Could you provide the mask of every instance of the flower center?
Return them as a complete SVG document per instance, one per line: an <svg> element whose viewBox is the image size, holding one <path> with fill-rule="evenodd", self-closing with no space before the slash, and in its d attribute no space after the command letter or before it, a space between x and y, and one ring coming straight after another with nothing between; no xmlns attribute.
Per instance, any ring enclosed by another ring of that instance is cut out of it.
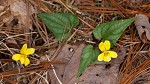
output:
<svg viewBox="0 0 150 84"><path fill-rule="evenodd" d="M104 52L104 56L108 56L109 54L110 53L105 50Z"/></svg>
<svg viewBox="0 0 150 84"><path fill-rule="evenodd" d="M27 58L27 55L22 54L23 59L24 58Z"/></svg>

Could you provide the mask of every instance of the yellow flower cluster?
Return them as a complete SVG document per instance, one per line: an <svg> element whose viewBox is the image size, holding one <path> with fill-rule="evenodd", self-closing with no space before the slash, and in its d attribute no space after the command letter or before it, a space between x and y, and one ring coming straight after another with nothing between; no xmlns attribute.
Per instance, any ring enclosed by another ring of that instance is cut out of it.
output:
<svg viewBox="0 0 150 84"><path fill-rule="evenodd" d="M24 44L21 49L20 52L22 54L14 54L12 57L12 59L16 61L20 60L21 64L24 64L26 66L30 64L30 60L28 59L28 55L30 55L34 53L35 51L35 49L33 48L27 48L27 44Z"/></svg>
<svg viewBox="0 0 150 84"><path fill-rule="evenodd" d="M117 58L117 56L118 56L116 52L112 51L110 51L110 43L107 39L105 42L101 42L98 47L99 47L99 48L102 52L98 57L98 61L103 61L108 62L112 59L110 58Z"/></svg>

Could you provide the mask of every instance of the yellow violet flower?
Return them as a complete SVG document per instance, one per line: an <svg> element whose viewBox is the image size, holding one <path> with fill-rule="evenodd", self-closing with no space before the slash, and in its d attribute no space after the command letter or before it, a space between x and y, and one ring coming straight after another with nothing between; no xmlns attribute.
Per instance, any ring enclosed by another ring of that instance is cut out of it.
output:
<svg viewBox="0 0 150 84"><path fill-rule="evenodd" d="M20 60L21 64L24 64L26 66L30 64L30 60L28 59L28 55L30 55L34 53L35 51L35 49L33 48L27 48L27 44L24 44L21 49L20 52L22 54L14 54L12 57L12 59L16 61Z"/></svg>
<svg viewBox="0 0 150 84"><path fill-rule="evenodd" d="M104 41L106 42L101 42L98 47L99 47L99 48L102 52L98 57L98 61L102 61L109 62L111 60L111 56L113 58L117 58L117 56L118 56L116 52L112 51L108 51L110 50L110 42L107 40Z"/></svg>

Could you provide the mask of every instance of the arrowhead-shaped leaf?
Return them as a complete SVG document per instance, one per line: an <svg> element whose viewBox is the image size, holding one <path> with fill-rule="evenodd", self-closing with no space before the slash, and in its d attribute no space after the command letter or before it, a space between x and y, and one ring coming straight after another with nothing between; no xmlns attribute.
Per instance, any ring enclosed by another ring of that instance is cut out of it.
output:
<svg viewBox="0 0 150 84"><path fill-rule="evenodd" d="M79 24L79 21L76 15L69 13L54 13L50 14L46 13L40 13L42 14L38 14L38 15L44 22L48 28L54 35L56 39L60 41L65 40L70 36L70 30L75 27Z"/></svg>
<svg viewBox="0 0 150 84"><path fill-rule="evenodd" d="M129 18L131 19L120 20L109 22L101 24L97 26L96 27L93 31L93 33L96 39L103 40L101 41L108 40L111 42L111 47L113 47L122 34L125 29L136 19L134 18Z"/></svg>
<svg viewBox="0 0 150 84"><path fill-rule="evenodd" d="M96 61L97 58L99 54L100 53L98 49L94 49L92 45L88 45L83 49L80 62L80 66L77 74L78 77L82 74L89 65Z"/></svg>

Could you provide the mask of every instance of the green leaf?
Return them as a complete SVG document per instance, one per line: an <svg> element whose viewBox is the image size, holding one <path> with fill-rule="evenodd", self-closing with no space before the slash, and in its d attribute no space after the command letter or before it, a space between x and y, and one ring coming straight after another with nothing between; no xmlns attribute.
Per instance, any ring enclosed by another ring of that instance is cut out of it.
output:
<svg viewBox="0 0 150 84"><path fill-rule="evenodd" d="M100 53L98 49L94 49L92 45L88 45L83 49L80 62L80 66L77 74L78 77L82 74L89 65L95 62L97 58Z"/></svg>
<svg viewBox="0 0 150 84"><path fill-rule="evenodd" d="M78 25L79 23L78 17L76 15L69 13L54 13L50 14L46 13L42 13L37 15L41 18L48 28L54 35L57 40L62 41L67 39L70 35L70 30Z"/></svg>
<svg viewBox="0 0 150 84"><path fill-rule="evenodd" d="M93 31L93 33L96 39L103 40L101 41L108 40L109 40L111 44L111 48L112 47L116 44L117 41L120 37L124 31L135 19L136 18L129 18L131 19L120 20L109 22L101 24L97 26L96 27Z"/></svg>

